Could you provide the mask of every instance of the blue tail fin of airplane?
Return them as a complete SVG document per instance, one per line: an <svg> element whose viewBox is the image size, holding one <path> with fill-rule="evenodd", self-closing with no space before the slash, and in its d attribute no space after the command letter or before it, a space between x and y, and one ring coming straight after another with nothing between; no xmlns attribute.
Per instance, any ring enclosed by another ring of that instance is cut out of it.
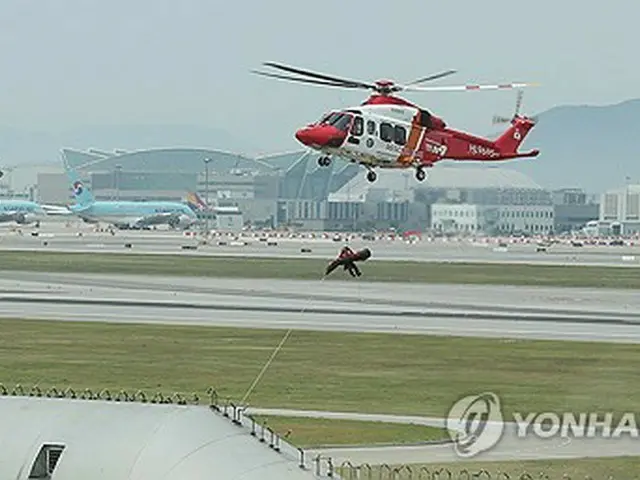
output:
<svg viewBox="0 0 640 480"><path fill-rule="evenodd" d="M68 177L71 184L71 188L75 199L79 206L86 206L92 204L95 200L93 196L89 190L84 185L80 177L74 169L72 168L65 162L65 169Z"/></svg>

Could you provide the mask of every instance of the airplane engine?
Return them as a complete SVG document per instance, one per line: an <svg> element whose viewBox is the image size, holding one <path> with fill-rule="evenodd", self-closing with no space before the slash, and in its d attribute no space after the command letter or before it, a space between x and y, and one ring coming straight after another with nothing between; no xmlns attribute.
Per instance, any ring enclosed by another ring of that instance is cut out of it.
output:
<svg viewBox="0 0 640 480"><path fill-rule="evenodd" d="M185 215L180 215L170 219L169 224L172 228L179 229L185 229L192 225L193 221L189 216Z"/></svg>
<svg viewBox="0 0 640 480"><path fill-rule="evenodd" d="M22 213L19 213L15 215L15 221L19 224L25 224L30 223L29 219L28 219L26 214Z"/></svg>
<svg viewBox="0 0 640 480"><path fill-rule="evenodd" d="M175 229L179 227L181 223L181 217L179 216L172 216L167 222L170 227Z"/></svg>

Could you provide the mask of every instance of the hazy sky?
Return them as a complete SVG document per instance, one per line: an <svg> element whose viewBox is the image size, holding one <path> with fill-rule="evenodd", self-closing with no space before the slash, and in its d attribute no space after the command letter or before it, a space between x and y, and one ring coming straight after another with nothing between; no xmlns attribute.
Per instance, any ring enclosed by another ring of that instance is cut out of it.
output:
<svg viewBox="0 0 640 480"><path fill-rule="evenodd" d="M541 82L543 86L528 90L523 98L525 113L535 113L560 104L609 104L640 96L640 63L638 59L640 4L637 0L612 0L586 3L575 0L490 1L360 0L237 0L221 2L214 0L0 0L0 124L41 129L60 128L87 124L184 123L221 127L237 135L248 135L267 152L297 148L293 134L296 128L318 118L327 109L360 103L369 94L283 82L248 73L263 61L271 60L364 80L382 78L407 81L453 67L460 73L433 84L488 83L524 80ZM494 130L489 121L495 113L512 114L515 92L407 93L453 126L485 134Z"/></svg>

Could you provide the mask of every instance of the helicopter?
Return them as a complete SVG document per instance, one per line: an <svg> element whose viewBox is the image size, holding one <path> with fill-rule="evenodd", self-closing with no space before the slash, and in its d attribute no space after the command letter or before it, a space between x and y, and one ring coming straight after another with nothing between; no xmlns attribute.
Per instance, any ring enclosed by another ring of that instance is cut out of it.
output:
<svg viewBox="0 0 640 480"><path fill-rule="evenodd" d="M441 160L472 161L490 162L538 156L540 151L536 149L526 152L518 152L519 147L536 123L537 118L520 115L522 88L538 85L533 83L518 83L487 85L438 86L424 87L418 85L454 74L457 70L449 70L431 75L405 84L398 84L391 80L381 80L369 82L347 79L310 71L274 62L266 62L262 64L297 76L253 70L255 74L278 79L337 88L372 90L370 97L359 106L332 110L322 116L318 121L296 131L295 137L304 146L321 153L317 163L323 167L330 166L333 157L339 157L367 168L367 180L374 183L378 177L375 168L386 169L401 169L414 168L416 179L421 182L427 178L426 170ZM511 118L494 116L493 124L510 123L509 127L494 140L474 135L450 128L443 119L423 108L395 95L399 92L503 90L501 89L518 89L515 113Z"/></svg>

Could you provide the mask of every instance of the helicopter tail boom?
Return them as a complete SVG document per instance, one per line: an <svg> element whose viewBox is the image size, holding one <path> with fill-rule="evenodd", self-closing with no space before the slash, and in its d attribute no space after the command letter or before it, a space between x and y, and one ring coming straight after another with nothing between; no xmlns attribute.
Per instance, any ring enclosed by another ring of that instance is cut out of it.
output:
<svg viewBox="0 0 640 480"><path fill-rule="evenodd" d="M518 116L513 119L509 128L495 140L495 145L504 157L509 156L515 157L526 156L532 156L533 151L528 154L521 154L517 152L518 149L535 124L532 120L525 117L520 117Z"/></svg>

